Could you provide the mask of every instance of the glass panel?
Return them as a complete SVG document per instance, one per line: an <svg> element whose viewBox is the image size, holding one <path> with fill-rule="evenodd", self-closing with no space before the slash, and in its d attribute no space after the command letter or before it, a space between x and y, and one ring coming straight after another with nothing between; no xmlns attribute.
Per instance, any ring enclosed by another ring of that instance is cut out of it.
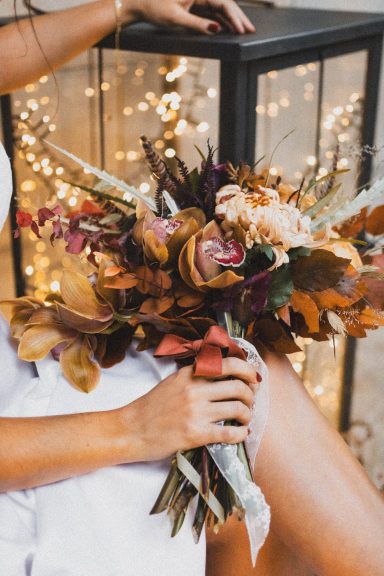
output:
<svg viewBox="0 0 384 576"><path fill-rule="evenodd" d="M362 51L326 60L324 66L324 82L321 125L319 146L320 154L320 170L323 171L331 169L337 149L337 167L350 169L350 173L344 175L343 180L344 189L353 195L356 188L363 151L361 139L362 117L364 106L365 72L367 63L367 51Z"/></svg>
<svg viewBox="0 0 384 576"><path fill-rule="evenodd" d="M259 77L258 86L258 103L256 109L257 117L256 140L256 158L260 158L265 155L266 159L262 165L267 166L274 148L290 131L295 130L285 141L281 143L273 158L272 167L273 172L281 175L294 185L299 184L304 175L311 173L316 162L316 123L318 103L317 99L319 80L319 64L314 62L278 71L271 71Z"/></svg>

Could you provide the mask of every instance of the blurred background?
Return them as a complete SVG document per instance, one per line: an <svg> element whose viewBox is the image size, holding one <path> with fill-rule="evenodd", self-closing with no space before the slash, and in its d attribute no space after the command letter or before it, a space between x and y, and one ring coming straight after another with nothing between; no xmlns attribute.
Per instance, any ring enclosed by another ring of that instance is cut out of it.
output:
<svg viewBox="0 0 384 576"><path fill-rule="evenodd" d="M16 174L18 203L21 209L33 211L49 202L61 202L67 210L75 210L81 204L83 193L63 180L78 181L82 174L47 147L42 139L48 139L96 166L104 165L109 172L139 187L142 192L149 193L154 188L140 149L139 136L144 133L152 140L157 150L170 160L177 154L192 167L200 161L194 145L204 150L208 137L213 144L217 143L219 106L219 66L217 61L186 57L92 49L56 73L56 78L45 76L12 96L12 114L16 129ZM384 176L384 73L382 79L375 151L363 151L359 136L364 95L367 54L363 52L329 59L325 62L320 134L316 133L315 119L318 107L319 63L315 61L280 71L271 71L260 78L258 87L256 157L269 156L277 143L291 130L296 130L275 154L271 170L293 184L299 184L303 176L324 175L331 168L336 147L340 149L338 167L351 169L343 183L353 191L364 153L374 154L375 176ZM367 339L358 342L354 372L351 426L344 436L365 466L378 487L384 489L384 331L371 333ZM332 343L302 342L303 351L291 357L292 363L321 409L335 426L339 424L341 391L345 361L345 342L337 339L335 356ZM62 269L80 265L77 258L66 253L63 244L52 250L48 238L37 239L31 232L22 235L23 269L28 293L42 298L50 291L59 290ZM273 3L277 6L357 11L384 12L383 0L322 0L321 5L313 0L280 0ZM11 297L15 294L11 249L12 235L9 224L0 235L0 255L2 266L1 298ZM81 1L39 0L36 5L45 11L76 5ZM3 0L0 4L0 16L13 16L14 0ZM23 14L21 2L18 11Z"/></svg>

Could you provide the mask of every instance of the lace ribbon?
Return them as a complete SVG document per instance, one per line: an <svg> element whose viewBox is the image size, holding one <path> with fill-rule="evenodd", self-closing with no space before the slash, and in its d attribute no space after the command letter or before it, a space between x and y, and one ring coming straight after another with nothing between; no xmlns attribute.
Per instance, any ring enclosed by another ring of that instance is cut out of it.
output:
<svg viewBox="0 0 384 576"><path fill-rule="evenodd" d="M252 563L255 567L258 552L264 543L269 531L270 521L270 509L261 490L252 480L248 479L245 467L238 457L236 445L218 444L206 446L223 476L236 493L245 511L245 520L250 544ZM253 345L241 338L234 338L235 342L246 352L248 362L256 367L261 377L261 381L256 393L252 411L252 418L250 426L250 433L246 441L246 446L248 457L253 470L256 457L267 421L269 409L268 374L267 368Z"/></svg>

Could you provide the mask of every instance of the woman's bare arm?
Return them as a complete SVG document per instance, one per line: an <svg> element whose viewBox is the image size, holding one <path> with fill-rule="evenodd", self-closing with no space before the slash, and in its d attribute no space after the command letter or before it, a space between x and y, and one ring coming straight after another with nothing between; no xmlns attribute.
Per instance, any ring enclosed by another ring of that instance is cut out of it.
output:
<svg viewBox="0 0 384 576"><path fill-rule="evenodd" d="M268 353L265 358L270 372L271 409L267 426L256 462L255 476L270 505L274 532L295 554L319 576L381 576L384 572L384 501L339 434L332 429L311 400L287 359ZM225 529L211 548L212 556L208 555L208 576L214 576L224 573L228 576L249 576L269 573L252 569L249 560L248 546L244 531L240 534L233 522ZM233 550L242 550L242 556L247 559L242 566L242 571L224 568L233 565ZM224 543L233 539L234 545L226 549ZM283 572L290 576L297 572ZM224 541L220 547L220 537Z"/></svg>
<svg viewBox="0 0 384 576"><path fill-rule="evenodd" d="M0 492L29 488L42 485L89 472L97 468L131 462L157 460L171 456L178 450L183 450L214 442L236 443L246 439L253 397L252 386L256 385L256 372L247 363L237 359L224 359L223 364L223 379L231 376L236 379L211 382L193 376L191 367L183 368L165 379L148 393L126 406L111 411L55 416L20 418L0 418ZM239 427L232 426L222 427L215 423L225 419L237 419L243 424Z"/></svg>
<svg viewBox="0 0 384 576"><path fill-rule="evenodd" d="M0 28L0 93L6 93L33 81L59 67L115 30L116 26L115 0L98 0L91 3L60 11L25 19ZM174 24L189 27L203 33L211 34L219 31L220 27L214 19L200 17L190 13L190 9L195 5L202 8L211 7L222 13L233 30L239 33L252 32L255 28L233 0L161 0L122 0L121 23L127 25L139 20L147 20L160 24Z"/></svg>

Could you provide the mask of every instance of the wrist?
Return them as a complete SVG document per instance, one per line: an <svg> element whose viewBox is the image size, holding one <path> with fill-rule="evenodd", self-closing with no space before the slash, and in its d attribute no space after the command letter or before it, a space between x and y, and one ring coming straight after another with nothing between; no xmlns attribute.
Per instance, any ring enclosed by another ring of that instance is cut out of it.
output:
<svg viewBox="0 0 384 576"><path fill-rule="evenodd" d="M121 0L121 10L118 9L115 2L115 7L117 19L121 18L121 25L125 26L126 25L141 20L145 11L144 3L143 0ZM113 1L116 2L116 0Z"/></svg>
<svg viewBox="0 0 384 576"><path fill-rule="evenodd" d="M136 408L136 404L134 402L121 408L111 411L110 414L114 424L113 441L114 448L116 452L116 456L120 464L127 463L131 463L145 460L145 443L140 433L139 418Z"/></svg>

